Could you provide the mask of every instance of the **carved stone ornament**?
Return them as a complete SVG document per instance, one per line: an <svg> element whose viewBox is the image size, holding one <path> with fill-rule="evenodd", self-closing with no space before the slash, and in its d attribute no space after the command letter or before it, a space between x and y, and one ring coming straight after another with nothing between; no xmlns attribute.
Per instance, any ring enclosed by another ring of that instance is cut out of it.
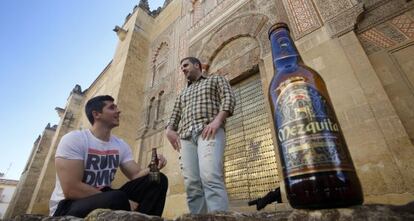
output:
<svg viewBox="0 0 414 221"><path fill-rule="evenodd" d="M314 2L316 6L317 7L322 20L325 22L330 20L332 19L342 12L352 7L353 3L349 0L314 0Z"/></svg>
<svg viewBox="0 0 414 221"><path fill-rule="evenodd" d="M312 1L306 0L282 0L283 3L286 10L287 15L291 24L291 28L294 34L295 40L299 39L320 28L322 24L318 17L317 12L315 7L312 3Z"/></svg>
<svg viewBox="0 0 414 221"><path fill-rule="evenodd" d="M124 28L118 26L117 24L113 30L117 35L118 37L121 41L125 40L127 32L127 30L123 29Z"/></svg>
<svg viewBox="0 0 414 221"><path fill-rule="evenodd" d="M82 95L82 90L80 85L76 84L74 88L72 90L71 94L75 93L76 94Z"/></svg>
<svg viewBox="0 0 414 221"><path fill-rule="evenodd" d="M138 6L147 11L150 11L150 7L149 6L148 0L140 0L139 4Z"/></svg>
<svg viewBox="0 0 414 221"><path fill-rule="evenodd" d="M358 27L357 32L360 33L372 28L373 27L401 14L405 11L412 9L414 5L414 1L409 2L404 0L394 0L390 1L379 1L376 3L369 3L369 1L363 6L366 6L366 11L364 14L364 18L358 23Z"/></svg>
<svg viewBox="0 0 414 221"><path fill-rule="evenodd" d="M325 24L329 33L332 38L338 37L352 30L354 30L357 23L361 18L363 14L364 10L364 6L363 3L359 3L344 11L340 14L336 16L332 19L327 21L326 22Z"/></svg>

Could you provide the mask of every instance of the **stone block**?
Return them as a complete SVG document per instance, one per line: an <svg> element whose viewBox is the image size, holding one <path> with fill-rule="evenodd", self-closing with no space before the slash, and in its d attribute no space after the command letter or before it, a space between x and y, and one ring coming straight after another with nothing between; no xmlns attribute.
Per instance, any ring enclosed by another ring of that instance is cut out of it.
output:
<svg viewBox="0 0 414 221"><path fill-rule="evenodd" d="M214 221L298 221L306 220L319 221L335 221L339 220L343 221L366 220L366 221L389 220L402 221L414 219L414 201L406 204L398 206L379 204L372 204L342 208L318 210L307 210L291 209L272 212L217 212L205 214L180 214L177 218L171 219L162 218L154 216L150 216L136 212L120 211L113 211L102 209L98 209L92 212L84 219L69 216L61 217L50 217L39 215L29 215L31 214L20 215L7 221L60 221L64 220L71 221L78 221L82 220L89 221L110 221L114 220L125 221L197 221L205 220Z"/></svg>
<svg viewBox="0 0 414 221"><path fill-rule="evenodd" d="M163 214L163 217L166 217L170 219L176 217L180 216L181 214L188 213L187 201L186 200L186 194L184 193L180 193L182 194L177 194L171 195L168 197L166 202L165 207Z"/></svg>

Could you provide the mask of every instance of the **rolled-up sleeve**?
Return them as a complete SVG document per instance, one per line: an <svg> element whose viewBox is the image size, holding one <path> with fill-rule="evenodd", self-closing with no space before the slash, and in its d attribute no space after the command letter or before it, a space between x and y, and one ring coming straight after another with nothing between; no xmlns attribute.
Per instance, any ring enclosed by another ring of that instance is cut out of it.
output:
<svg viewBox="0 0 414 221"><path fill-rule="evenodd" d="M181 101L181 96L182 95L178 96L174 104L173 110L170 118L165 128L169 127L175 131L179 130L178 129L178 126L181 119L181 112L182 114L181 104L180 99Z"/></svg>
<svg viewBox="0 0 414 221"><path fill-rule="evenodd" d="M217 81L218 79L218 83L219 89L221 102L220 111L226 111L230 114L228 115L232 117L236 103L235 96L230 84L229 83L223 76L218 76Z"/></svg>

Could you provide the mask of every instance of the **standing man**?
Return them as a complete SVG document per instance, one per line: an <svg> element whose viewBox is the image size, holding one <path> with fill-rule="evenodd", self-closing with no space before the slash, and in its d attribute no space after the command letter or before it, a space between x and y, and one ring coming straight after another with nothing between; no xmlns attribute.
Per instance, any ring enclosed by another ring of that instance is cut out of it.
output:
<svg viewBox="0 0 414 221"><path fill-rule="evenodd" d="M143 213L160 216L163 211L168 183L166 176L162 174L160 183L151 183L148 178L149 168L141 169L133 159L130 148L127 143L111 134L111 130L119 125L120 112L111 95L93 97L86 104L85 111L88 119L92 125L92 129L73 131L63 136L56 150L55 163L57 175L56 184L50 200L50 215L55 216L70 215L83 218L90 212L98 208L107 208L117 210L137 211ZM112 189L111 185L118 167L131 180L118 189ZM159 154L159 169L163 168L166 164L165 158Z"/></svg>
<svg viewBox="0 0 414 221"><path fill-rule="evenodd" d="M228 210L228 198L224 182L223 171L223 164L225 141L224 123L227 117L232 115L235 104L235 98L229 82L222 76L214 75L207 77L202 75L201 61L194 57L188 57L181 60L180 65L181 70L186 77L188 83L175 102L172 114L166 129L166 135L173 148L181 153L181 157L185 187L187 195L187 202L191 213L197 214L215 211L224 211Z"/></svg>

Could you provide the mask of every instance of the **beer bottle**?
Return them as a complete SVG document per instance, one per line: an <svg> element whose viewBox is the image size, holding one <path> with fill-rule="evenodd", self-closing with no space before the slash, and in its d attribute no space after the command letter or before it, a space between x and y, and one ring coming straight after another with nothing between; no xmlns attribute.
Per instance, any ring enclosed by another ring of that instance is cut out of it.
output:
<svg viewBox="0 0 414 221"><path fill-rule="evenodd" d="M149 178L150 182L159 183L160 181L160 172L158 166L159 160L157 154L157 150L156 148L152 148L152 152L151 159L149 166Z"/></svg>
<svg viewBox="0 0 414 221"><path fill-rule="evenodd" d="M293 41L290 36L288 26L284 23L275 23L269 31L275 75L272 79L269 90L269 95L284 178L287 197L292 208L307 208L311 209L341 207L363 203L363 197L361 186L336 116L324 82L320 75L314 70L305 65L296 49Z"/></svg>

